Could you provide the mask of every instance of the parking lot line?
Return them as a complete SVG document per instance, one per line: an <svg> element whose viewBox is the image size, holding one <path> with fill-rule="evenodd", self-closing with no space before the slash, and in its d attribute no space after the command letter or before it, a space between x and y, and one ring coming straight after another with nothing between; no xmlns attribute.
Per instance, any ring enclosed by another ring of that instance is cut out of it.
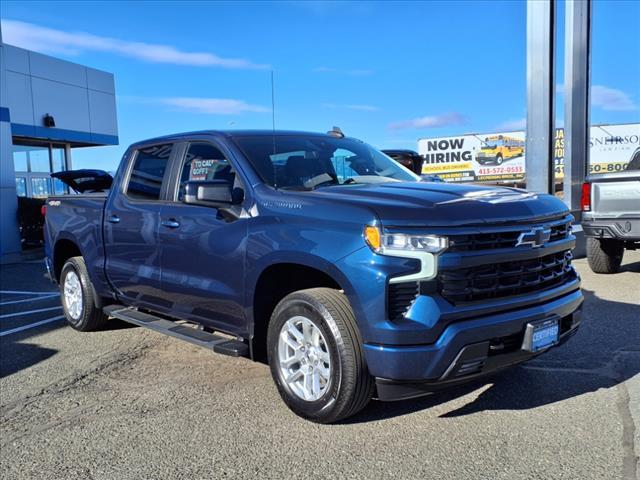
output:
<svg viewBox="0 0 640 480"><path fill-rule="evenodd" d="M13 304L23 303L43 300L59 296L59 295L60 294L56 293L54 294L42 295L25 299L8 301L6 302L0 302L0 306L3 306Z"/></svg>
<svg viewBox="0 0 640 480"><path fill-rule="evenodd" d="M40 309L10 313L11 314L0 315L0 319L4 319L8 318L13 317L37 313L48 311L61 309L63 307L61 306L54 306L56 307L51 307Z"/></svg>
<svg viewBox="0 0 640 480"><path fill-rule="evenodd" d="M58 293L59 292L51 291L44 292L24 291L16 291L4 290L0 290L0 295L3 294L27 295L49 295Z"/></svg>
<svg viewBox="0 0 640 480"><path fill-rule="evenodd" d="M43 320L19 327L4 331L0 332L0 337L1 337L15 333L33 328L60 320L66 317L63 315L58 316Z"/></svg>

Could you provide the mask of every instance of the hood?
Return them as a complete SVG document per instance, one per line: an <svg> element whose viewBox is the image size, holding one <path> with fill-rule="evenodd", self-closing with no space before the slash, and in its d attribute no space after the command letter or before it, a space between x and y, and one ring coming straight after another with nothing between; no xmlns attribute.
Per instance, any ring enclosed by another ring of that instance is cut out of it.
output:
<svg viewBox="0 0 640 480"><path fill-rule="evenodd" d="M52 173L50 177L58 179L70 187L77 192L81 193L90 192L99 192L107 190L111 187L113 178L110 174L102 170L84 169L72 170Z"/></svg>
<svg viewBox="0 0 640 480"><path fill-rule="evenodd" d="M550 195L531 193L521 189L472 185L465 184L388 182L383 184L325 187L313 192L320 196L331 197L333 201L356 204L373 209L383 224L387 226L445 226L527 222L561 216L568 213L568 209L562 201Z"/></svg>

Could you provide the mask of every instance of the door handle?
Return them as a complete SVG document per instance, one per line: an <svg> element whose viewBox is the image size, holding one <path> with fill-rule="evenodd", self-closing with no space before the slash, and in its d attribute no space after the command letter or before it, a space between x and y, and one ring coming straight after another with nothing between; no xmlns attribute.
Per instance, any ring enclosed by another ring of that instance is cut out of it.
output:
<svg viewBox="0 0 640 480"><path fill-rule="evenodd" d="M161 225L168 228L178 228L180 225L181 224L177 221L173 219L168 219L170 220L165 220L161 222Z"/></svg>
<svg viewBox="0 0 640 480"><path fill-rule="evenodd" d="M108 217L107 221L110 223L111 223L115 224L120 222L120 217L119 217L116 215L112 215Z"/></svg>

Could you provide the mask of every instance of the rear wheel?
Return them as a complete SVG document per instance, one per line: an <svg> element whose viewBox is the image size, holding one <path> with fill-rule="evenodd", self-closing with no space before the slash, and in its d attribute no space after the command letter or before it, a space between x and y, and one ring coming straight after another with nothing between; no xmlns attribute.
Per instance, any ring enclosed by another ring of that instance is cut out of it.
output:
<svg viewBox="0 0 640 480"><path fill-rule="evenodd" d="M503 159L502 155L497 155L495 158L495 162L497 165L501 165L503 163Z"/></svg>
<svg viewBox="0 0 640 480"><path fill-rule="evenodd" d="M101 309L96 308L94 298L94 291L83 258L78 256L68 259L63 266L60 278L60 285L62 304L66 319L73 328L80 331L90 331L98 329L106 322L108 317L104 314Z"/></svg>
<svg viewBox="0 0 640 480"><path fill-rule="evenodd" d="M594 273L609 274L618 272L623 258L624 250L624 245L622 241L611 239L599 239L588 236L586 245L588 262L591 269Z"/></svg>
<svg viewBox="0 0 640 480"><path fill-rule="evenodd" d="M345 295L339 291L327 288L315 288L292 293L284 298L276 307L270 321L267 339L270 369L281 396L290 409L299 416L320 423L332 423L353 415L365 407L373 395L374 382L367 369L361 340L352 309Z"/></svg>

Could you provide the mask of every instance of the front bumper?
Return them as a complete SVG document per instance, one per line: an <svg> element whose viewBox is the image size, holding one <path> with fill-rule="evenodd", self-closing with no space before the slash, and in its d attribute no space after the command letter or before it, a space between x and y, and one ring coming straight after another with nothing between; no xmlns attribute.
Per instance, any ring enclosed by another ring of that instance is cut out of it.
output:
<svg viewBox="0 0 640 480"><path fill-rule="evenodd" d="M585 236L589 237L617 239L627 241L640 241L640 218L620 218L608 219L600 218L592 219L585 215L581 223Z"/></svg>
<svg viewBox="0 0 640 480"><path fill-rule="evenodd" d="M435 390L466 381L527 360L539 354L527 352L520 349L525 328L527 323L554 317L560 319L560 341L564 342L575 333L580 323L583 298L580 290L571 293L546 303L519 310L478 317L472 320L454 322L448 325L435 343L426 345L401 346L365 344L365 354L369 370L376 380L380 400L397 400L423 395Z"/></svg>

